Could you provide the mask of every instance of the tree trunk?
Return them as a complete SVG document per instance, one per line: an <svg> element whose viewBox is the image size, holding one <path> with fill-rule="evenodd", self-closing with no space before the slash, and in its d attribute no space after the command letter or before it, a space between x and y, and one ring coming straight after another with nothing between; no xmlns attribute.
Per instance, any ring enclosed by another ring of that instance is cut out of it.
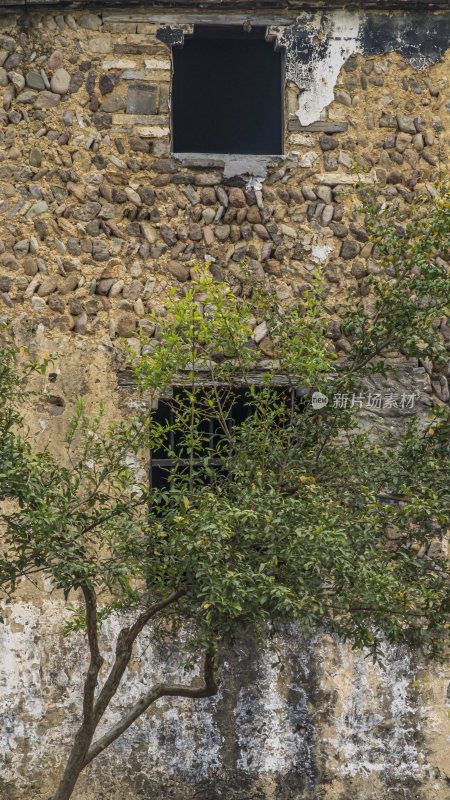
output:
<svg viewBox="0 0 450 800"><path fill-rule="evenodd" d="M109 674L95 703L94 695L102 660L98 646L98 636L96 606L96 596L88 587L82 586L86 603L87 629L91 658L84 685L83 708L83 721L77 732L61 781L51 800L69 800L82 771L94 758L114 741L156 700L162 696L175 696L196 698L213 696L218 688L214 675L214 655L212 651L206 653L204 664L204 686L196 687L177 685L159 684L151 688L121 721L91 747L93 738L98 725L111 700L115 695L131 658L134 641L150 619L159 611L177 600L185 593L184 589L175 591L166 598L154 604L140 615L132 627L122 629L118 637L116 647L116 657Z"/></svg>
<svg viewBox="0 0 450 800"><path fill-rule="evenodd" d="M75 737L75 740L66 765L62 779L57 789L51 800L67 800L71 797L79 776L85 765L85 759L94 735L95 728L89 728L83 724L79 729Z"/></svg>

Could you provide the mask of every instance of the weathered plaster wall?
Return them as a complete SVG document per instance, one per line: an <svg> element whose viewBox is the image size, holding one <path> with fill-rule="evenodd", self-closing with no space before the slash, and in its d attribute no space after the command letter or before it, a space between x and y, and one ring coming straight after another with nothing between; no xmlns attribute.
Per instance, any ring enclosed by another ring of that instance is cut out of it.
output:
<svg viewBox="0 0 450 800"><path fill-rule="evenodd" d="M227 280L238 295L244 290L242 260L257 280L271 286L281 303L295 302L310 283L310 275L320 264L329 316L329 337L341 359L349 348L340 330L336 307L347 288L368 305L372 302L362 278L381 269L361 218L342 195L342 187L351 184L350 161L357 154L379 184L380 201L397 201L405 212L416 192L432 192L431 183L449 157L449 54L442 42L443 23L438 16L365 15L341 11L330 13L276 16L265 13L268 34L286 48L285 154L255 171L252 160L237 168L220 158L172 159L170 149L170 43L191 30L193 20L210 21L214 14L161 11L3 15L0 25L0 312L12 322L10 340L40 353L58 350L62 355L46 385L46 394L26 415L37 447L49 442L62 455L61 440L78 393L92 409L102 396L109 414L126 413L134 399L131 390L117 387L118 347L123 335L139 348L138 326L157 339L160 331L144 320L152 308L163 318L166 294L174 287L181 295L190 279L190 267L209 256L214 277ZM347 800L352 795L364 800L448 800L446 680L440 669L428 670L405 652L390 652L385 674L327 636L304 645L291 630L283 640L285 672L272 671L266 658L255 661L251 644L243 642L226 657L222 694L212 701L162 703L87 770L75 795L78 800L185 797L203 800ZM0 800L48 800L78 713L78 687L87 658L81 639L77 648L59 638L64 611L62 600L47 588L27 586L0 633L3 654L0 660ZM449 369L437 373L429 362L400 367L397 385L420 390L423 413L433 401L447 401ZM164 643L143 642L133 665L131 685L120 703L126 705L138 695L140 679L167 662L177 668ZM450 349L449 320L441 320L442 344ZM397 427L400 416L392 409L383 413L386 424ZM404 32L407 24L424 33L421 43ZM270 354L270 340L260 341L262 358ZM129 97L132 83L148 86ZM146 114L135 115L133 103L142 103Z"/></svg>
<svg viewBox="0 0 450 800"><path fill-rule="evenodd" d="M318 798L342 800L354 794L363 800L385 797L427 800L447 797L445 682L444 673L416 664L406 651L390 652L385 673L328 637L317 635L312 643L303 643L292 629L280 643L284 672L271 668L269 655L256 660L251 642L242 641L228 654L222 669L223 688L215 699L191 704L184 700L162 701L87 769L74 796L83 800L141 798L160 800L167 797L212 800L220 798L296 800ZM88 662L83 642L59 642L59 627L64 616L63 603L44 590L15 605L14 617L0 632L3 655L0 672L2 772L0 782L0 796L8 800L48 798L54 786L60 761L77 722L82 674ZM144 636L129 675L126 692L116 701L104 724L115 722L126 708L140 696L143 680L184 677L164 641ZM117 632L114 622L105 631L104 649L108 652L107 637Z"/></svg>

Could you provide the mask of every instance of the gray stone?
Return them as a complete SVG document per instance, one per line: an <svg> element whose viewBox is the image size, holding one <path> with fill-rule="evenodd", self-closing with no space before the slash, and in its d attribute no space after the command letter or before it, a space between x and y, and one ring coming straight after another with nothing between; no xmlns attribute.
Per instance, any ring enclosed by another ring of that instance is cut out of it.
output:
<svg viewBox="0 0 450 800"><path fill-rule="evenodd" d="M389 111L388 113L382 114L379 120L379 128L384 127L388 128L397 129L398 125L397 119Z"/></svg>
<svg viewBox="0 0 450 800"><path fill-rule="evenodd" d="M35 310L39 311L43 310L46 306L46 302L44 299L34 295L31 299L32 308Z"/></svg>
<svg viewBox="0 0 450 800"><path fill-rule="evenodd" d="M46 202L42 200L32 205L25 215L27 219L32 219L48 211L48 206Z"/></svg>
<svg viewBox="0 0 450 800"><path fill-rule="evenodd" d="M396 116L398 127L401 131L414 135L417 131L416 132L416 127L412 118L399 112Z"/></svg>
<svg viewBox="0 0 450 800"><path fill-rule="evenodd" d="M55 70L62 66L64 58L63 53L57 50L53 51L48 60L48 66L50 70Z"/></svg>
<svg viewBox="0 0 450 800"><path fill-rule="evenodd" d="M52 294L48 296L47 304L48 306L53 312L63 314L65 309L65 304L61 297L57 294Z"/></svg>
<svg viewBox="0 0 450 800"><path fill-rule="evenodd" d="M125 314L119 318L117 325L117 332L120 337L126 338L130 338L135 336L136 332L136 319L133 315L129 314Z"/></svg>
<svg viewBox="0 0 450 800"><path fill-rule="evenodd" d="M169 261L167 269L178 281L183 282L187 281L189 276L188 270L182 265L175 261Z"/></svg>
<svg viewBox="0 0 450 800"><path fill-rule="evenodd" d="M228 208L229 202L228 196L225 190L220 186L219 186L214 189L219 202L224 208Z"/></svg>
<svg viewBox="0 0 450 800"><path fill-rule="evenodd" d="M42 194L40 186L37 184L28 184L28 189L31 195L35 200L39 200L42 198Z"/></svg>
<svg viewBox="0 0 450 800"><path fill-rule="evenodd" d="M144 288L144 285L138 280L133 280L131 283L124 287L122 292L123 298L134 302L141 296Z"/></svg>
<svg viewBox="0 0 450 800"><path fill-rule="evenodd" d="M208 226L210 224L214 221L216 214L216 213L215 209L211 208L207 208L202 211L202 217L205 222Z"/></svg>
<svg viewBox="0 0 450 800"><path fill-rule="evenodd" d="M420 115L415 117L413 121L416 129L418 133L424 131L427 125L427 124L426 120Z"/></svg>
<svg viewBox="0 0 450 800"><path fill-rule="evenodd" d="M94 54L99 55L103 55L109 53L111 46L111 40L109 36L98 36L89 39L88 46L89 51Z"/></svg>
<svg viewBox="0 0 450 800"><path fill-rule="evenodd" d="M424 142L423 137L421 133L417 133L413 138L412 140L412 144L413 146L416 151L421 152L424 148Z"/></svg>
<svg viewBox="0 0 450 800"><path fill-rule="evenodd" d="M79 300L76 296L71 296L68 301L69 308L70 312L73 316L78 316L83 313L82 312L83 310L81 304Z"/></svg>
<svg viewBox="0 0 450 800"><path fill-rule="evenodd" d="M409 79L409 86L410 84L411 91L417 94L421 94L422 93L422 89L414 75L411 75Z"/></svg>
<svg viewBox="0 0 450 800"><path fill-rule="evenodd" d="M100 203L94 202L88 202L79 207L74 211L73 216L78 220L87 222L94 219L97 215L101 209Z"/></svg>
<svg viewBox="0 0 450 800"><path fill-rule="evenodd" d="M39 297L45 297L49 295L57 289L58 283L58 276L49 276L44 279L39 288L37 293Z"/></svg>
<svg viewBox="0 0 450 800"><path fill-rule="evenodd" d="M202 230L200 226L196 223L194 223L190 226L189 231L189 238L193 241L201 241L202 237Z"/></svg>
<svg viewBox="0 0 450 800"><path fill-rule="evenodd" d="M351 222L349 227L356 240L363 243L367 242L369 239L367 232L363 226L355 222Z"/></svg>
<svg viewBox="0 0 450 800"><path fill-rule="evenodd" d="M68 129L67 129L58 137L57 142L60 145L64 145L68 143L72 135L72 131Z"/></svg>
<svg viewBox="0 0 450 800"><path fill-rule="evenodd" d="M104 95L110 93L118 84L120 80L120 73L108 73L100 76L99 81L99 89L101 94Z"/></svg>
<svg viewBox="0 0 450 800"><path fill-rule="evenodd" d="M24 88L25 84L25 80L23 76L19 73L14 71L8 71L8 77L10 81L16 90L20 92Z"/></svg>
<svg viewBox="0 0 450 800"><path fill-rule="evenodd" d="M343 258L348 260L354 258L359 254L360 250L360 246L357 241L348 240L344 240L341 245L340 256Z"/></svg>
<svg viewBox="0 0 450 800"><path fill-rule="evenodd" d="M56 106L60 103L60 95L53 92L45 90L45 91L40 92L33 106L37 109L45 109L52 108Z"/></svg>
<svg viewBox="0 0 450 800"><path fill-rule="evenodd" d="M93 258L97 261L103 261L107 260L110 256L109 249L107 244L104 240L100 239L93 240L92 250L92 254Z"/></svg>
<svg viewBox="0 0 450 800"><path fill-rule="evenodd" d="M39 250L39 245L37 240L35 236L30 236L30 251L31 253L35 253Z"/></svg>
<svg viewBox="0 0 450 800"><path fill-rule="evenodd" d="M231 229L229 225L215 225L214 232L219 242L224 242L229 237Z"/></svg>
<svg viewBox="0 0 450 800"><path fill-rule="evenodd" d="M37 96L36 92L29 90L31 91L25 91L19 94L16 99L16 102L22 104L31 104L35 101Z"/></svg>
<svg viewBox="0 0 450 800"><path fill-rule="evenodd" d="M16 41L13 37L6 35L0 35L0 50L5 50L10 53L12 53L16 46Z"/></svg>
<svg viewBox="0 0 450 800"><path fill-rule="evenodd" d="M122 160L113 154L112 154L108 156L108 160L112 163L119 169L123 169L123 170L127 169L127 163Z"/></svg>
<svg viewBox="0 0 450 800"><path fill-rule="evenodd" d="M34 71L29 71L26 75L26 85L29 87L40 91L46 89L46 87L41 74Z"/></svg>
<svg viewBox="0 0 450 800"><path fill-rule="evenodd" d="M177 243L177 237L170 227L164 224L162 224L160 230L161 236L166 244L171 247Z"/></svg>
<svg viewBox="0 0 450 800"><path fill-rule="evenodd" d="M80 255L81 251L81 249L78 241L73 237L69 237L67 240L67 249L70 255L76 256Z"/></svg>
<svg viewBox="0 0 450 800"><path fill-rule="evenodd" d="M70 84L70 76L68 72L63 68L58 68L55 72L51 79L50 85L52 92L61 95L65 94L68 92Z"/></svg>
<svg viewBox="0 0 450 800"><path fill-rule="evenodd" d="M1 264L5 267L11 270L15 271L19 269L19 264L16 258L10 253L6 254L1 260Z"/></svg>
<svg viewBox="0 0 450 800"><path fill-rule="evenodd" d="M156 197L155 192L151 186L141 186L136 190L139 196L144 204L149 206L153 205ZM127 199L126 196L125 194L125 199Z"/></svg>
<svg viewBox="0 0 450 800"><path fill-rule="evenodd" d="M402 183L403 177L402 172L397 168L395 168L390 171L386 177L386 182L389 184L393 184Z"/></svg>
<svg viewBox="0 0 450 800"><path fill-rule="evenodd" d="M424 150L421 154L423 159L433 166L437 166L438 161L435 155L426 150Z"/></svg>
<svg viewBox="0 0 450 800"><path fill-rule="evenodd" d="M246 201L245 196L241 188L236 187L232 187L229 191L229 203L232 207L237 208L244 208L246 205Z"/></svg>
<svg viewBox="0 0 450 800"><path fill-rule="evenodd" d="M342 90L339 90L335 92L335 100L336 102L346 106L351 106L351 99L350 95L346 92Z"/></svg>
<svg viewBox="0 0 450 800"><path fill-rule="evenodd" d="M200 202L200 198L191 185L187 185L182 191L185 195L191 204L194 206Z"/></svg>
<svg viewBox="0 0 450 800"><path fill-rule="evenodd" d="M87 314L83 313L76 321L74 326L73 331L82 335L86 334L87 324Z"/></svg>
<svg viewBox="0 0 450 800"><path fill-rule="evenodd" d="M218 172L214 173L213 172L209 173L198 173L195 177L195 183L197 186L201 186L205 187L217 185L223 179L223 174Z"/></svg>
<svg viewBox="0 0 450 800"><path fill-rule="evenodd" d="M30 150L29 162L31 166L40 168L42 161L42 154L40 149L36 147L33 147L31 151Z"/></svg>
<svg viewBox="0 0 450 800"><path fill-rule="evenodd" d="M129 140L130 149L134 151L134 152L138 152L149 153L150 149L150 143L147 141L138 137L130 137Z"/></svg>
<svg viewBox="0 0 450 800"><path fill-rule="evenodd" d="M99 281L96 287L96 293L102 296L106 296L112 287L114 283L114 278L107 278Z"/></svg>
<svg viewBox="0 0 450 800"><path fill-rule="evenodd" d="M323 155L324 169L329 172L333 172L337 171L339 167L337 159L329 152L325 152Z"/></svg>
<svg viewBox="0 0 450 800"><path fill-rule="evenodd" d="M8 111L15 96L15 90L12 85L8 85L3 94L3 110ZM7 118L11 121L13 121L9 113ZM18 121L20 121L20 117Z"/></svg>
<svg viewBox="0 0 450 800"><path fill-rule="evenodd" d="M106 97L101 106L102 111L114 113L124 109L125 107L125 102L123 98L117 93L113 93Z"/></svg>
<svg viewBox="0 0 450 800"><path fill-rule="evenodd" d="M92 95L94 91L97 74L95 70L90 70L86 82L86 89L87 93L91 96Z"/></svg>
<svg viewBox="0 0 450 800"><path fill-rule="evenodd" d="M21 258L29 252L29 239L24 239L15 243L13 249L17 257L17 258Z"/></svg>
<svg viewBox="0 0 450 800"><path fill-rule="evenodd" d="M169 109L169 86L166 84L161 84L159 91L159 113L161 114L168 113Z"/></svg>
<svg viewBox="0 0 450 800"><path fill-rule="evenodd" d="M335 149L340 145L338 141L334 136L324 134L319 137L319 144L322 150L323 151L327 151Z"/></svg>
<svg viewBox="0 0 450 800"><path fill-rule="evenodd" d="M270 238L270 236L266 228L266 227L261 224L258 223L253 226L253 229L257 236L261 239L267 242ZM227 226L217 226L220 228L225 227L229 227Z"/></svg>
<svg viewBox="0 0 450 800"><path fill-rule="evenodd" d="M425 83L431 96L436 97L439 95L439 91L434 84L429 78L425 77L424 80Z"/></svg>
<svg viewBox="0 0 450 800"><path fill-rule="evenodd" d="M110 128L112 124L112 120L111 116L107 113L102 111L96 111L92 117L92 121L97 130L104 130Z"/></svg>
<svg viewBox="0 0 450 800"><path fill-rule="evenodd" d="M72 95L73 94L79 91L84 82L84 75L80 72L78 72L74 74L70 77L69 91Z"/></svg>
<svg viewBox="0 0 450 800"><path fill-rule="evenodd" d="M60 255L65 255L67 251L66 245L59 239L56 237L54 237L54 243L57 250Z"/></svg>
<svg viewBox="0 0 450 800"><path fill-rule="evenodd" d="M129 85L128 90L126 112L131 114L152 115L156 114L156 103L157 89L156 85L142 82L143 83L136 82Z"/></svg>
<svg viewBox="0 0 450 800"><path fill-rule="evenodd" d="M390 133L386 138L384 145L383 144L384 149L393 149L396 145L396 137L395 133Z"/></svg>
<svg viewBox="0 0 450 800"><path fill-rule="evenodd" d="M334 206L331 204L326 204L324 210L323 208L322 217L322 224L324 225L328 225L331 221L333 219L334 211Z"/></svg>
<svg viewBox="0 0 450 800"><path fill-rule="evenodd" d="M101 18L96 15L88 13L81 16L78 20L78 25L83 28L87 30L93 31L97 31L101 28L102 22Z"/></svg>
<svg viewBox="0 0 450 800"><path fill-rule="evenodd" d="M79 279L77 275L73 272L67 276L63 282L60 287L60 294L64 295L69 293L77 288Z"/></svg>
<svg viewBox="0 0 450 800"><path fill-rule="evenodd" d="M98 215L99 219L111 219L114 215L114 207L112 203L105 203L102 207Z"/></svg>
<svg viewBox="0 0 450 800"><path fill-rule="evenodd" d="M316 190L317 197L321 199L326 205L332 202L332 192L330 187L326 186L319 186Z"/></svg>
<svg viewBox="0 0 450 800"><path fill-rule="evenodd" d="M177 172L178 168L177 164L175 160L170 158L162 158L153 162L152 169L159 173L164 174L172 174Z"/></svg>

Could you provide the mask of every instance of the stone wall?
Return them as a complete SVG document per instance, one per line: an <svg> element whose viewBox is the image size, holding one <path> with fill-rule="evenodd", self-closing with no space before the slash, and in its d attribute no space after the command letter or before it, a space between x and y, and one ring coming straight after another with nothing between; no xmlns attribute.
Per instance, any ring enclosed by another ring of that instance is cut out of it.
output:
<svg viewBox="0 0 450 800"><path fill-rule="evenodd" d="M58 453L76 396L81 392L91 409L102 397L110 414L126 413L133 401L132 390L117 387L118 352L122 336L139 348L139 329L158 340L159 327L145 319L152 309L163 319L169 291L185 292L193 265L209 260L212 276L228 281L238 296L244 289L245 269L275 292L281 303L295 302L310 285L312 274L321 266L329 320L328 332L339 357L344 358L349 346L341 333L336 308L348 288L370 305L364 276L381 273L377 253L351 200L342 191L352 183L351 162L357 155L367 171L364 180L378 180L381 201L396 200L406 212L415 192L433 192L432 182L449 158L450 54L445 49L445 14L366 14L346 11L263 14L157 11L73 12L2 14L0 28L0 317L12 321L10 339L37 354L57 350L62 356L48 378L45 394L26 416L38 447L49 442ZM291 630L283 641L286 672L272 671L266 659L255 662L245 641L227 657L222 695L191 707L186 701L164 701L88 769L75 796L81 800L156 798L295 800L401 799L448 800L448 768L445 757L445 679L440 669L430 671L405 652L391 652L385 674L326 636L305 646ZM285 155L273 158L172 155L170 140L171 47L192 31L193 22L242 22L249 18L267 26L267 36L286 52ZM1 630L0 687L2 714L0 729L0 800L47 800L78 712L80 679L87 655L63 640L54 654L64 615L64 603L49 587L23 586L23 595ZM399 385L418 387L424 411L436 399L447 402L449 370L437 373L427 361L400 368ZM139 680L166 657L164 647L145 640L133 664L132 679L117 708L138 696ZM439 333L450 348L450 326L442 319ZM260 341L262 358L270 354L270 342ZM386 422L398 424L394 410Z"/></svg>

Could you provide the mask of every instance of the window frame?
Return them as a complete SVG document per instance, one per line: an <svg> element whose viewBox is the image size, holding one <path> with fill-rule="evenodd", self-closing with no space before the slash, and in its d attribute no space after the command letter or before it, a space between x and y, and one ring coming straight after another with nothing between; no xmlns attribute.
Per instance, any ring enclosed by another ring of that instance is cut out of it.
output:
<svg viewBox="0 0 450 800"><path fill-rule="evenodd" d="M172 72L170 93L171 99L169 115L170 123L170 154L175 158L192 157L211 161L218 157L225 162L252 156L259 159L272 159L281 157L285 154L286 116L286 47L278 41L276 35L269 33L269 25L253 26L265 28L264 41L268 44L272 44L274 51L280 52L280 135L279 152L266 154L252 153L245 153L192 151L186 152L175 150L174 145L174 103L173 94L174 68ZM195 38L195 28L210 29L218 32L222 30L225 32L230 29L242 29L243 25L235 24L201 23L197 26L194 21L193 33L184 33L183 42L172 46L172 49L183 49L185 38Z"/></svg>

